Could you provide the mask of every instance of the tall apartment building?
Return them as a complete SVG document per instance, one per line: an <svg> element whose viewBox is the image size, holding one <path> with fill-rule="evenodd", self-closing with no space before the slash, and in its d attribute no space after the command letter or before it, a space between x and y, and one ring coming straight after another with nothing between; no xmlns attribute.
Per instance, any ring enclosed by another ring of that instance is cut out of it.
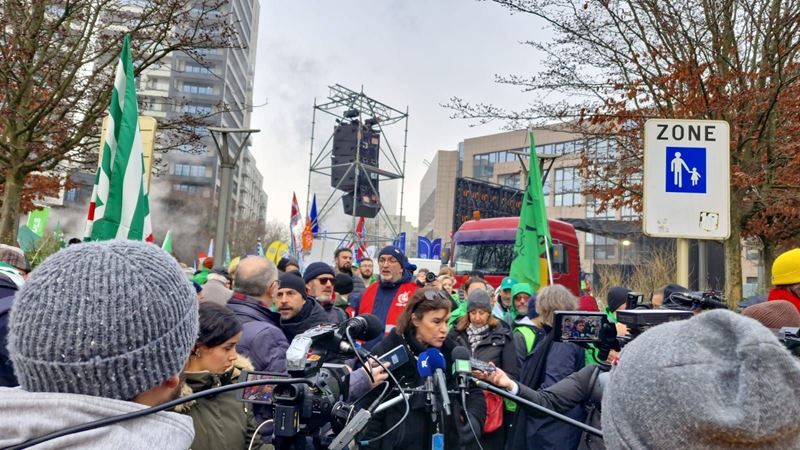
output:
<svg viewBox="0 0 800 450"><path fill-rule="evenodd" d="M140 78L138 94L142 105L141 114L154 116L158 119L169 120L186 115L200 116L204 125L240 129L250 128L259 10L259 0L231 0L226 3L224 13L230 13L226 20L236 28L240 49L207 49L202 52L203 62L183 53L174 53L163 60L159 65L144 72ZM177 148L165 154L162 162L163 174L153 178L151 186L151 209L178 220L154 222L155 236L162 236L170 228L176 237L175 242L194 242L193 248L178 253L181 258L187 259L206 246L215 226L220 183L220 173L216 146L204 126L197 126L195 132L203 137L199 153L196 146L178 144ZM243 150L234 174L231 208L232 234L243 223L262 223L266 220L267 196L263 189L263 176L256 167L254 158L248 143ZM231 151L240 145L243 136L231 134Z"/></svg>

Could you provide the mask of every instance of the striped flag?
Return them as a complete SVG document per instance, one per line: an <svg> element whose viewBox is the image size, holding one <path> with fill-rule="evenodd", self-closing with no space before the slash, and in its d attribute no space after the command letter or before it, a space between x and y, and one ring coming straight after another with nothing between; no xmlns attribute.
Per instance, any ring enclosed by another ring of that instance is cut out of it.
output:
<svg viewBox="0 0 800 450"><path fill-rule="evenodd" d="M162 249L166 252L171 254L172 252L172 241L171 230L168 230L162 244Z"/></svg>
<svg viewBox="0 0 800 450"><path fill-rule="evenodd" d="M301 221L301 215L295 192L293 192L290 221L291 255L298 259L301 248L298 242L296 233L299 231L297 229Z"/></svg>
<svg viewBox="0 0 800 450"><path fill-rule="evenodd" d="M104 140L101 163L98 167L84 235L86 239L95 240L124 239L153 241L149 209L148 192L144 171L143 150L138 121L138 114L132 58L130 46L130 36L126 34L116 71L111 102L109 106L109 124Z"/></svg>

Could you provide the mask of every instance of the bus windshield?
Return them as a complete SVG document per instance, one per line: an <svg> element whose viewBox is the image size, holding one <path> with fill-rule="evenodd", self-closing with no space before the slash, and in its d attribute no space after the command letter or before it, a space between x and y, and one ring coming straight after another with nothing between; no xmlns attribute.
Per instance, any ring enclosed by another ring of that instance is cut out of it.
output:
<svg viewBox="0 0 800 450"><path fill-rule="evenodd" d="M454 257L454 269L458 275L463 275L474 271L478 271L488 275L507 275L510 270L511 263L514 257L514 241L506 242L501 241L499 242L460 242L456 245Z"/></svg>

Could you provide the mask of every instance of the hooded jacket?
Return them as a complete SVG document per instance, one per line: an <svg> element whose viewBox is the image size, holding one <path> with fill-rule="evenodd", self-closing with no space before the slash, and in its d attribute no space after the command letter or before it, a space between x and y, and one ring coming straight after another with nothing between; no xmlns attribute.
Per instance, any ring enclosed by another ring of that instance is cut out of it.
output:
<svg viewBox="0 0 800 450"><path fill-rule="evenodd" d="M235 313L242 324L242 336L236 347L237 352L249 358L256 370L274 373L286 373L286 354L289 344L283 332L279 326L280 316L262 305L258 299L236 292L226 306Z"/></svg>
<svg viewBox="0 0 800 450"><path fill-rule="evenodd" d="M110 417L139 411L148 407L133 402L76 394L28 392L19 388L0 388L0 402L3 413L0 417L0 448L22 443L27 440L67 428ZM187 450L195 436L191 418L172 412L161 412L102 427L90 431L64 436L36 446L36 449L100 450L115 449L150 450L157 449L174 450Z"/></svg>
<svg viewBox="0 0 800 450"><path fill-rule="evenodd" d="M193 421L196 436L191 446L192 450L241 449L247 449L257 427L250 404L240 401L241 391L229 391L224 393L191 401L177 406L175 411L190 416ZM232 368L221 374L209 372L184 372L185 380L181 390L181 398L213 388L237 383L242 370L253 371L253 366L247 358L239 356ZM265 448L260 439L256 437L257 448Z"/></svg>
<svg viewBox="0 0 800 450"><path fill-rule="evenodd" d="M311 298L307 298L302 308L298 314L290 319L286 320L281 319L280 326L289 342L290 342L298 335L318 325L323 324L330 323L327 312L323 308L317 301Z"/></svg>

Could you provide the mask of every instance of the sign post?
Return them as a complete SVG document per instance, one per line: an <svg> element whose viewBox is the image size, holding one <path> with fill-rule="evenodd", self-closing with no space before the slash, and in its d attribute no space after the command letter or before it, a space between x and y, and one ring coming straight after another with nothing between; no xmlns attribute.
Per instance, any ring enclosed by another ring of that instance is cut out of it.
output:
<svg viewBox="0 0 800 450"><path fill-rule="evenodd" d="M647 236L677 238L677 253L678 283L688 287L688 239L705 239L722 240L730 236L730 126L726 121L700 120L651 119L646 122L644 136L643 231Z"/></svg>

